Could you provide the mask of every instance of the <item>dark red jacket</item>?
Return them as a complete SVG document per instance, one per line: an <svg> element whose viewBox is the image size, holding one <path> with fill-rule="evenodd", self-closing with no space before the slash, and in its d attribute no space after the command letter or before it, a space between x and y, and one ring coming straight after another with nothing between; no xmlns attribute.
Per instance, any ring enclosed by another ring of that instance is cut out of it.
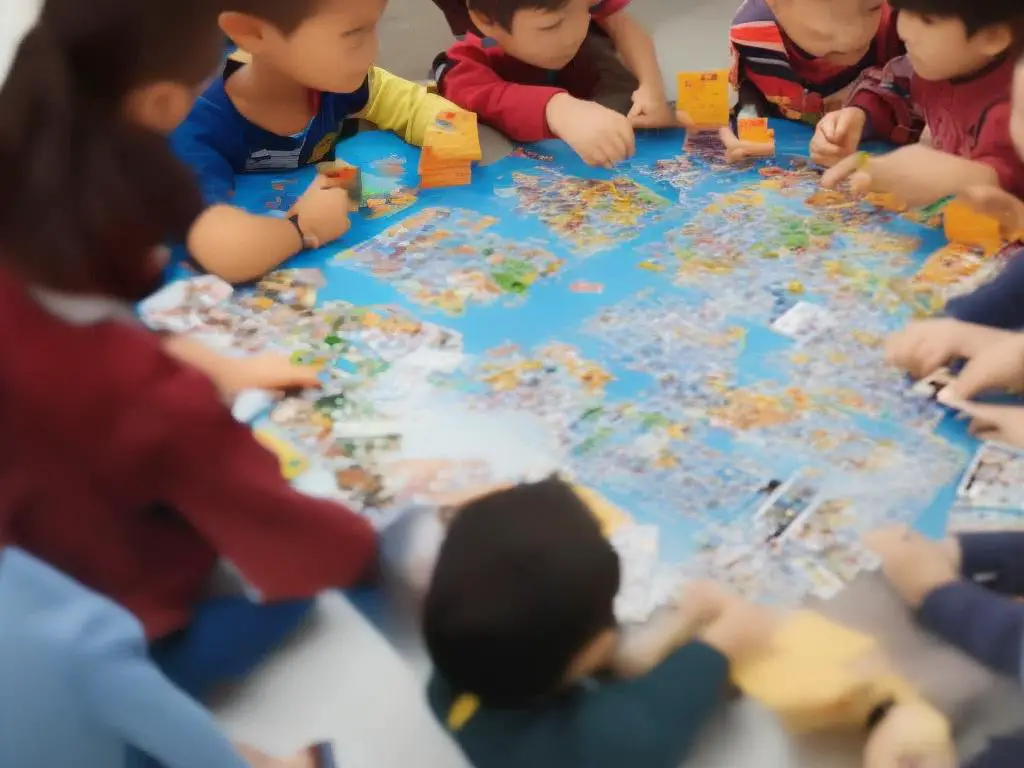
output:
<svg viewBox="0 0 1024 768"><path fill-rule="evenodd" d="M72 324L40 305L18 280L0 270L0 423L4 437L0 449L0 543L14 543L130 609L143 623L150 639L160 638L187 624L219 557L228 560L266 601L309 596L327 587L351 585L375 558L375 533L367 522L340 505L299 495L282 479L276 458L258 444L247 428L234 420L209 379L164 353L159 337L134 324L125 306L124 317Z"/></svg>
<svg viewBox="0 0 1024 768"><path fill-rule="evenodd" d="M999 60L973 76L956 80L928 81L915 75L909 60L903 57L893 61L880 73L867 73L862 77L848 103L861 108L868 114L868 137L900 143L909 143L918 140L924 127L929 127L935 149L988 165L996 171L1002 188L1024 198L1024 164L1015 150L1009 130L1011 108L1010 99L1014 62L1012 56Z"/></svg>
<svg viewBox="0 0 1024 768"><path fill-rule="evenodd" d="M480 120L498 130L515 141L534 142L553 137L547 125L546 112L548 102L557 94L566 92L578 98L590 99L598 83L599 72L591 66L588 56L580 54L561 70L554 71L537 68L510 56L493 40L469 34L450 47L434 71L440 94L466 110L476 112ZM594 20L601 20L621 11L629 4L629 0L604 0L593 7L592 13Z"/></svg>

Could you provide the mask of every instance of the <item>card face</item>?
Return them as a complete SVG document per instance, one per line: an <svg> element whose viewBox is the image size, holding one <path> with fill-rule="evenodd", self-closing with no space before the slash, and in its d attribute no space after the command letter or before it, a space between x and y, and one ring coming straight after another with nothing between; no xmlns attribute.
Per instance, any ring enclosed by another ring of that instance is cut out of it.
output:
<svg viewBox="0 0 1024 768"><path fill-rule="evenodd" d="M939 400L939 394L956 378L948 367L941 367L924 378L918 381L911 387L911 391L914 395L935 401Z"/></svg>
<svg viewBox="0 0 1024 768"><path fill-rule="evenodd" d="M995 509L1024 509L1024 452L998 443L985 443L977 452L958 489L957 496L960 504L973 507L985 507Z"/></svg>
<svg viewBox="0 0 1024 768"><path fill-rule="evenodd" d="M773 331L790 338L799 345L805 344L838 326L834 316L825 308L819 305L802 301L797 303L776 320L771 326Z"/></svg>
<svg viewBox="0 0 1024 768"><path fill-rule="evenodd" d="M769 499L758 510L754 518L760 529L766 536L768 541L783 540L791 528L805 514L810 510L819 490L804 477L798 474L778 488Z"/></svg>
<svg viewBox="0 0 1024 768"><path fill-rule="evenodd" d="M171 283L139 304L138 310L141 318L151 329L175 333L186 333L205 329L204 314L228 300L234 294L231 285L216 277L208 275Z"/></svg>
<svg viewBox="0 0 1024 768"><path fill-rule="evenodd" d="M646 621L656 609L654 587L655 578L659 565L659 528L653 525L625 525L614 531L610 540L619 555L622 569L621 585L615 601L615 612L618 619L626 623L638 623Z"/></svg>

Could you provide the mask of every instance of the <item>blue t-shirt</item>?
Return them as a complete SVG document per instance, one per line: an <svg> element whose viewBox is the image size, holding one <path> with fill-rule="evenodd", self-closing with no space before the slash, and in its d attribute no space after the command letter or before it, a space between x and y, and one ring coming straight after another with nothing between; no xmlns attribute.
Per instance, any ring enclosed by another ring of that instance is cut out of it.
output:
<svg viewBox="0 0 1024 768"><path fill-rule="evenodd" d="M201 96L186 119L172 135L171 141L174 152L196 172L205 201L209 204L221 203L230 199L234 186L234 176L239 173L267 171L286 171L332 159L335 147L339 140L355 132L358 124L350 117L365 108L369 99L369 79L355 92L346 94L324 93L319 95L319 109L304 131L292 136L281 136L253 124L238 111L225 92L225 78L233 72L229 65L224 78L219 78Z"/></svg>

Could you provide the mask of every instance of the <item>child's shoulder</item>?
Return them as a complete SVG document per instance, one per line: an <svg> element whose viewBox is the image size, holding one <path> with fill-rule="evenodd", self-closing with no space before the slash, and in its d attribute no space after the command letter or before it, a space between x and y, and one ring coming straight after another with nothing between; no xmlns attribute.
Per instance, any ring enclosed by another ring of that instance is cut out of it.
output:
<svg viewBox="0 0 1024 768"><path fill-rule="evenodd" d="M495 61L505 58L507 54L499 43L492 38L479 36L472 34L467 34L456 39L454 43L447 50L448 57L454 59L469 58L481 61Z"/></svg>

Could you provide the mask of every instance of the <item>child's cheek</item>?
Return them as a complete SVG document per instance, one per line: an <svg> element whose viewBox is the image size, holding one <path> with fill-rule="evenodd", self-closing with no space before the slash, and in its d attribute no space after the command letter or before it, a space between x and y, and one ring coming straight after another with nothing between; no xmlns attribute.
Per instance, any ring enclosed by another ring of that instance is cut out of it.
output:
<svg viewBox="0 0 1024 768"><path fill-rule="evenodd" d="M1016 69L1013 88L1012 109L1010 128L1011 137L1019 155L1024 160L1024 58Z"/></svg>

